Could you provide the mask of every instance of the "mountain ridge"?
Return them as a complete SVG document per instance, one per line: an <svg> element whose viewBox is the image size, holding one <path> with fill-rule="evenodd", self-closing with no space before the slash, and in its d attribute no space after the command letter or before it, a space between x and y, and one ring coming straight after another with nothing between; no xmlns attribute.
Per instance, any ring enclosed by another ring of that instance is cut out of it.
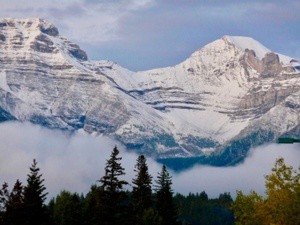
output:
<svg viewBox="0 0 300 225"><path fill-rule="evenodd" d="M239 161L246 157L248 148L272 141L283 134L298 135L300 107L300 65L297 60L271 51L252 38L237 36L225 36L195 51L189 58L174 66L137 72L130 71L110 61L104 60L99 61L89 60L87 54L77 45L60 36L57 28L52 24L42 19L1 19L0 24L0 61L2 65L0 72L0 121L15 119L40 124L47 127L74 131L81 129L86 132L106 135L116 139L122 143L129 149L160 159L168 158L201 157L199 162L217 165L229 165Z"/></svg>

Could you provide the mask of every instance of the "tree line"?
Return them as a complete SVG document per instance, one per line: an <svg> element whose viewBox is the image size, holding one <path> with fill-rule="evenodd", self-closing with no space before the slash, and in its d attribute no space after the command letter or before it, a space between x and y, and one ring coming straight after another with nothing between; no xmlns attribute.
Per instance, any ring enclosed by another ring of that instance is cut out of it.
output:
<svg viewBox="0 0 300 225"><path fill-rule="evenodd" d="M299 186L300 174L291 167L286 166L283 159L277 159L271 175L266 176L266 198L261 197L254 191L246 195L239 191L234 202L229 193L220 194L217 199L209 199L205 192L197 193L191 193L186 196L179 194L174 195L172 188L172 179L166 167L162 167L155 180L149 173L146 158L142 155L138 156L134 169L135 175L130 184L123 178L125 171L122 165L119 150L115 147L106 163L104 176L99 179L96 185L92 185L89 191L86 195L71 192L64 190L46 204L46 188L36 160L33 160L25 186L18 179L10 191L6 182L0 190L0 224L9 225L101 225L175 225L199 225L262 224L287 224L300 225L300 190ZM132 191L125 190L125 185L131 185Z"/></svg>

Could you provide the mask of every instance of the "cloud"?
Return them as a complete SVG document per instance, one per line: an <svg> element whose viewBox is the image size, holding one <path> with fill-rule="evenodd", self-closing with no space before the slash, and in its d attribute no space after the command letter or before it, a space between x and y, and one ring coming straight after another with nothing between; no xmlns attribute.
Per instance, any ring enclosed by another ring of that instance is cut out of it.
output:
<svg viewBox="0 0 300 225"><path fill-rule="evenodd" d="M16 179L20 179L26 185L26 175L28 174L33 158L37 159L38 165L45 180L45 184L49 193L49 198L54 196L64 189L74 192L83 193L87 193L91 185L96 183L104 174L104 170L106 159L108 159L112 149L116 144L121 151L122 163L126 171L125 179L130 182L135 175L133 169L138 155L124 151L124 147L115 141L105 137L96 137L82 133L70 134L55 130L51 130L27 123L12 122L0 123L0 184L7 180L11 188ZM292 165L296 168L300 165L300 145L277 145L273 144L252 150L249 158L241 165L234 167L219 167L197 166L190 170L179 173L170 172L173 177L173 188L175 192L186 194L190 192L200 192L204 190L208 193L209 197L218 197L219 193L230 192L233 196L236 190L242 190L247 192L252 189L264 194L264 175L269 174L276 158L283 155L287 164ZM155 179L157 174L161 169L161 165L148 158L149 171ZM126 188L131 189L130 185Z"/></svg>
<svg viewBox="0 0 300 225"><path fill-rule="evenodd" d="M299 1L292 0L284 1L261 1L257 0L251 1L224 1L168 0L161 1L151 0L68 0L64 1L12 0L8 1L0 0L1 4L0 13L2 17L42 17L55 24L62 35L75 42L88 52L89 58L94 59L109 59L135 71L174 65L184 60L193 52L204 45L226 35L235 35L250 36L266 44L268 48L290 56L300 57L296 50L286 45L292 42L299 42L298 22L300 18L299 10L300 6Z"/></svg>
<svg viewBox="0 0 300 225"><path fill-rule="evenodd" d="M271 174L271 170L277 158L284 157L286 164L291 165L296 169L300 166L300 144L288 145L271 144L260 147L251 150L248 157L245 162L237 166L231 167L221 167L197 166L190 170L174 176L174 186L179 190L187 194L186 190L193 192L199 192L199 189L205 190L209 196L213 196L217 197L219 193L229 192L234 196L237 190L241 190L247 193L253 190L257 191L259 194L264 195L265 185L265 175ZM186 188L186 184L188 184L189 189Z"/></svg>
<svg viewBox="0 0 300 225"><path fill-rule="evenodd" d="M16 179L20 179L25 184L27 175L33 159L38 160L38 165L45 180L45 184L50 195L50 197L54 196L64 189L80 193L87 193L91 185L96 183L104 174L104 170L105 164L114 146L117 145L119 149L123 149L122 145L111 139L106 137L96 137L79 132L74 134L64 133L61 131L51 130L27 123L9 122L0 124L0 185L5 181L12 186ZM137 156L136 154L127 152L123 154L122 164L128 172L124 178L129 181L134 177L133 171ZM149 170L155 175L160 166L149 158Z"/></svg>
<svg viewBox="0 0 300 225"><path fill-rule="evenodd" d="M21 0L13 0L2 5L0 10L2 17L41 17L49 20L59 27L62 34L66 35L73 40L86 43L93 42L94 44L118 39L122 38L118 34L118 30L120 25L124 19L136 11L142 10L149 7L154 3L150 0L132 0L100 1L80 0L58 1L59 0L51 1L40 1L32 0L26 1L26 4L20 4Z"/></svg>

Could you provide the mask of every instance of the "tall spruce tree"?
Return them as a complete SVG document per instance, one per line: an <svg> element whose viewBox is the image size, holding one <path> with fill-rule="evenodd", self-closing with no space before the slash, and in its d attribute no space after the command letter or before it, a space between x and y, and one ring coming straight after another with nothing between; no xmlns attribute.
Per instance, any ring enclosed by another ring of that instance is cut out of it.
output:
<svg viewBox="0 0 300 225"><path fill-rule="evenodd" d="M4 220L5 220L4 224L11 225L23 225L24 215L24 205L23 188L22 183L18 180L17 180L10 194L9 195L8 201L6 203L6 210Z"/></svg>
<svg viewBox="0 0 300 225"><path fill-rule="evenodd" d="M177 221L177 215L175 207L173 200L173 192L171 187L172 183L171 177L168 171L167 170L165 165L163 165L161 172L158 174L156 182L156 208L157 206L158 213L161 218L161 224L164 225L173 225L178 224Z"/></svg>
<svg viewBox="0 0 300 225"><path fill-rule="evenodd" d="M46 224L48 220L46 207L44 203L46 199L46 195L49 194L45 192L46 189L43 183L44 183L44 179L42 179L42 174L39 174L40 169L37 166L37 161L34 159L32 164L30 168L30 172L27 176L27 186L24 187L24 208L25 212L24 221L23 225L42 225Z"/></svg>
<svg viewBox="0 0 300 225"><path fill-rule="evenodd" d="M103 214L103 224L109 225L113 225L124 224L121 222L124 216L124 212L125 210L124 206L125 194L123 191L123 186L129 183L124 180L120 179L121 176L125 175L124 169L121 165L120 161L121 161L122 157L119 157L119 150L115 146L108 160L107 159L105 170L105 174L100 180L104 192L103 201L103 209L101 213Z"/></svg>
<svg viewBox="0 0 300 225"><path fill-rule="evenodd" d="M136 217L136 219L138 224L143 224L144 213L146 213L146 210L152 207L152 190L151 188L152 178L148 171L148 167L146 163L146 159L144 155L140 155L137 160L134 171L138 174L135 176L137 177L132 180L133 186L132 194L133 206Z"/></svg>

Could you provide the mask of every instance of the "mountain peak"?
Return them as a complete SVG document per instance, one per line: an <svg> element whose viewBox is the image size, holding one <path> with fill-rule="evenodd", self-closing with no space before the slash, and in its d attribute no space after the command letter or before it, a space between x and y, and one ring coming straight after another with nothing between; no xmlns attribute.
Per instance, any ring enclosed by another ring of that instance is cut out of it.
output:
<svg viewBox="0 0 300 225"><path fill-rule="evenodd" d="M245 49L253 50L258 58L261 59L268 53L271 52L271 51L259 42L254 39L250 37L240 36L232 36L225 35L222 39L234 45L238 48L244 51Z"/></svg>
<svg viewBox="0 0 300 225"><path fill-rule="evenodd" d="M23 19L7 19L0 20L0 121L11 120L30 121L47 127L65 130L77 130L82 129L87 132L107 135L119 141L129 149L158 158L199 156L199 162L221 165L231 164L241 161L246 155L250 147L272 141L281 134L292 133L299 134L300 94L300 73L295 68L298 63L295 59L288 62L295 67L289 67L283 64L281 55L273 53L252 38L235 36L225 36L201 48L180 64L170 67L135 73L122 68L111 62L103 61L94 62L87 59L86 53L75 44L60 36L56 27L45 20L39 18Z"/></svg>
<svg viewBox="0 0 300 225"><path fill-rule="evenodd" d="M81 61L85 61L88 59L86 53L77 45L60 36L57 28L51 23L46 20L39 18L28 18L24 19L20 18L2 18L0 21L1 32L0 33L0 50L7 52L18 52L22 49L23 52L29 52L33 51L38 52L45 54L52 54L52 58L55 54L57 58L58 57L63 57L61 60L67 59L60 54L66 54Z"/></svg>
<svg viewBox="0 0 300 225"><path fill-rule="evenodd" d="M24 29L29 30L37 30L41 31L41 32L51 36L58 36L59 34L58 29L51 23L44 19L36 17L37 18L1 18L0 21L0 27L15 27L22 30Z"/></svg>

